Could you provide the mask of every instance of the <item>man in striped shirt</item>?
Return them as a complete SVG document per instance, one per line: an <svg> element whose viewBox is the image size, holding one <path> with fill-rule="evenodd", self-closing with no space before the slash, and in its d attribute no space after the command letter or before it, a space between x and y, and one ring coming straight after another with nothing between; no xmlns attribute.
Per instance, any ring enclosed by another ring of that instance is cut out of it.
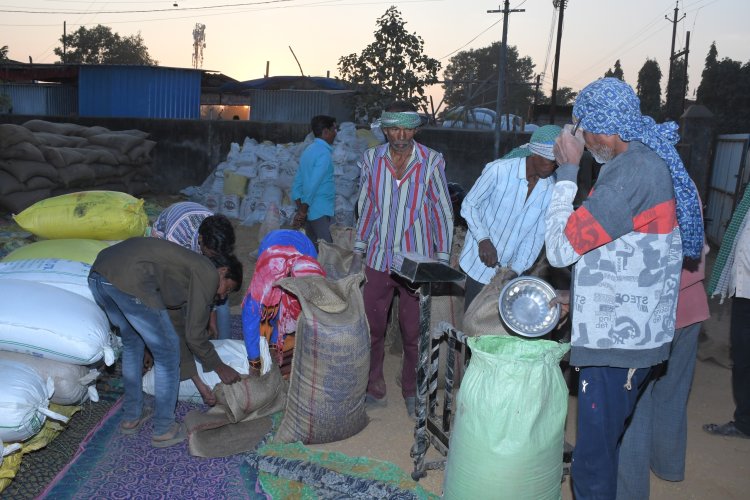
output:
<svg viewBox="0 0 750 500"><path fill-rule="evenodd" d="M554 179L553 175L557 166L551 149L561 129L554 125L545 125L534 132L529 143L513 150L501 159L488 164L463 201L461 212L467 223L468 231L460 259L460 267L467 275L465 290L465 311L474 298L495 275L499 268L507 268L517 276L531 267L538 256L544 243L544 216L550 201Z"/></svg>
<svg viewBox="0 0 750 500"><path fill-rule="evenodd" d="M399 293L399 319L403 343L402 392L409 415L413 418L415 408L417 351L419 332L419 300L415 289L389 272L395 254L401 252L414 252L447 263L449 262L453 227L452 207L444 170L444 161L441 154L416 142L414 137L421 120L414 106L407 102L399 101L390 105L381 116L381 126L388 140L385 144L366 150L361 163L359 213L351 272L360 272L364 260L367 282L364 288L364 299L371 338L371 360L366 402L372 405L386 405L386 386L383 373L384 341L388 313L394 293Z"/></svg>

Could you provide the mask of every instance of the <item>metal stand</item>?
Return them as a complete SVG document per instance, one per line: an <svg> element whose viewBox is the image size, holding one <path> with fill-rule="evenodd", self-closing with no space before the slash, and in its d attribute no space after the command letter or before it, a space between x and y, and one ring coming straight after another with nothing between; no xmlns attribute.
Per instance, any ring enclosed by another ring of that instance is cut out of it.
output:
<svg viewBox="0 0 750 500"><path fill-rule="evenodd" d="M465 345L465 335L446 322L441 323L434 333L430 331L430 320L432 285L436 283L454 283L464 279L465 275L447 265L416 254L407 253L395 255L391 271L412 283L420 287L419 305L420 309L420 333L417 370L416 421L414 432L415 441L411 449L411 456L414 460L414 470L411 475L415 481L426 475L426 470L444 469L445 459L426 463L424 458L431 442L443 456L447 455L449 440L455 356L456 348ZM437 385L440 342L446 339L449 345L442 416L437 414Z"/></svg>

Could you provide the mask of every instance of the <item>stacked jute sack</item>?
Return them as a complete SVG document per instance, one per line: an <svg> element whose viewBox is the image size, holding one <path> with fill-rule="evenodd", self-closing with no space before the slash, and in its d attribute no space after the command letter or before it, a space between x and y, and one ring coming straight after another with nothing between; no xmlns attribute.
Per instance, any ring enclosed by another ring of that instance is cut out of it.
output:
<svg viewBox="0 0 750 500"><path fill-rule="evenodd" d="M41 120L30 120L22 125L0 124L0 207L12 212L19 212L37 201L54 195L66 193L83 188L122 191L137 195L147 191L146 180L150 174L151 154L156 142L147 139L148 133L137 130L114 131L98 126L89 127L68 123L54 123Z"/></svg>
<svg viewBox="0 0 750 500"><path fill-rule="evenodd" d="M220 163L201 186L192 186L182 191L191 199L229 217L241 220L243 224L249 226L265 222L275 227L290 222L297 208L291 198L291 191L301 155L314 138L310 133L302 143L276 144L267 142L258 143L255 139L246 138L242 145L232 143L226 160ZM360 170L357 164L366 148L379 144L378 138L369 130L357 130L353 122L342 123L333 145L332 160L334 167L335 197L334 218L339 225L350 226L354 224L354 207L357 202Z"/></svg>

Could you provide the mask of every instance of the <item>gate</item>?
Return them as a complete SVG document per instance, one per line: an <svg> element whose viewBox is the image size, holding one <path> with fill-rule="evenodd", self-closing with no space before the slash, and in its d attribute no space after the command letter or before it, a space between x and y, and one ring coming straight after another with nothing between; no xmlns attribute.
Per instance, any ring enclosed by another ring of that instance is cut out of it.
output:
<svg viewBox="0 0 750 500"><path fill-rule="evenodd" d="M706 224L706 236L709 241L716 245L720 244L742 190L742 186L747 182L750 175L750 168L748 168L748 146L750 142L750 134L728 134L717 137L708 193L707 206L704 216Z"/></svg>

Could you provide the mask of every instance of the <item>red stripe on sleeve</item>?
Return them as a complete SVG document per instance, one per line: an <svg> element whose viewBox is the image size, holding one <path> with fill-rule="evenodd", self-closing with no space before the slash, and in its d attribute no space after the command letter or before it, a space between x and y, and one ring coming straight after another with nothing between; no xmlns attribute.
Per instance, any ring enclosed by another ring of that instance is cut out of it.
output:
<svg viewBox="0 0 750 500"><path fill-rule="evenodd" d="M612 239L600 224L588 210L582 206L571 215L568 220L565 229L565 235L573 248L579 255L610 242Z"/></svg>
<svg viewBox="0 0 750 500"><path fill-rule="evenodd" d="M634 231L651 234L668 234L676 227L677 223L675 201L672 199L659 204L640 213L633 218L633 223Z"/></svg>

